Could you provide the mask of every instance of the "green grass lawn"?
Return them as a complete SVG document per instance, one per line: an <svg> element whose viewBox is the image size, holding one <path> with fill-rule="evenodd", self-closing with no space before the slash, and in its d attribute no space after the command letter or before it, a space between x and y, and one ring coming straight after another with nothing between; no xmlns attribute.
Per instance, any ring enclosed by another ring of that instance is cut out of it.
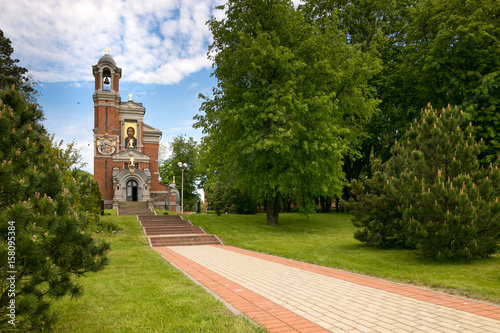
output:
<svg viewBox="0 0 500 333"><path fill-rule="evenodd" d="M112 248L109 265L102 271L88 274L84 277L79 279L84 288L83 296L77 299L64 298L54 303L53 309L59 314L59 321L55 327L55 332L188 332L267 332L243 317L235 316L226 309L220 302L173 267L150 247L135 216L115 216L103 216L104 221L117 223L123 230L110 236L112 240Z"/></svg>
<svg viewBox="0 0 500 333"><path fill-rule="evenodd" d="M225 244L316 264L383 278L394 281L419 285L451 293L490 301L500 304L500 256L480 260L442 261L434 261L420 257L416 251L391 249L386 250L365 246L353 237L355 229L351 222L351 216L347 214L314 214L307 217L292 213L281 213L278 226L267 226L265 214L249 215L237 215L233 214L223 215L202 214L184 215L185 219L190 219L194 224L202 226L207 232L218 235Z"/></svg>

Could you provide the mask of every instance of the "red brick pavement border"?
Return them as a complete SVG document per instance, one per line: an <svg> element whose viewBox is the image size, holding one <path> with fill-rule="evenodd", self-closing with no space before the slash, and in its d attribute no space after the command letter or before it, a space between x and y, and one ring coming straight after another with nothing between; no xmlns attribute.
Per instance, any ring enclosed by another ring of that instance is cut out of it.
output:
<svg viewBox="0 0 500 333"><path fill-rule="evenodd" d="M155 247L154 249L166 258L170 262L178 267L247 316L267 329L270 333L300 332L309 333L329 332L329 331L312 322L257 294L206 268L166 247ZM235 251L235 248L220 246L224 249Z"/></svg>
<svg viewBox="0 0 500 333"><path fill-rule="evenodd" d="M423 301L471 313L477 315L497 320L500 320L500 306L492 305L458 297L456 297L418 288L400 284L389 282L374 278L359 275L329 268L264 254L229 246L213 245L223 249L265 260L308 271L368 287L385 291Z"/></svg>

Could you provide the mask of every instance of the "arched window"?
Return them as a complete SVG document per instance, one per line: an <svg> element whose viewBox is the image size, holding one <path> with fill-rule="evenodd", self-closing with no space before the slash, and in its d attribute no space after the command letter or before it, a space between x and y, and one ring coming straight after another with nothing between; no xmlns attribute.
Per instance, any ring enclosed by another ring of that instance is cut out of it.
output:
<svg viewBox="0 0 500 333"><path fill-rule="evenodd" d="M106 67L103 71L103 80L102 84L103 90L110 91L111 89L111 73L109 69L107 68Z"/></svg>

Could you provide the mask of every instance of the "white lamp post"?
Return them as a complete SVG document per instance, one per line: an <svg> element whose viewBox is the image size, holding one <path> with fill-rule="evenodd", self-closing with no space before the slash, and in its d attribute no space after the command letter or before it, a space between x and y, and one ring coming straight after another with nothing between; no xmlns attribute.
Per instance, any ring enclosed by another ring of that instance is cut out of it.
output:
<svg viewBox="0 0 500 333"><path fill-rule="evenodd" d="M177 165L181 168L182 172L181 190L181 213L183 213L184 212L183 207L183 173L184 169L188 168L188 165L186 163L178 162Z"/></svg>

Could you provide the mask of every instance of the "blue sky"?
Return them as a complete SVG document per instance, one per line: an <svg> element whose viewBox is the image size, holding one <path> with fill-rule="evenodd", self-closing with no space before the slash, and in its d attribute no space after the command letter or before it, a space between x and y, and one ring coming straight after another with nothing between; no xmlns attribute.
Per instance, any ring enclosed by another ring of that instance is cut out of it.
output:
<svg viewBox="0 0 500 333"><path fill-rule="evenodd" d="M94 79L92 75L92 67L104 53L106 46L110 49L110 54L123 71L120 87L122 101L128 100L128 94L132 92L134 102L141 102L146 109L145 123L163 131L162 144L167 145L173 137L182 134L194 137L198 142L202 135L201 130L192 129L193 119L200 106L199 93L210 94L217 81L210 75L212 68L206 54L213 37L205 23L213 13L220 18L222 11L212 11L215 6L222 4L224 0L148 0L144 1L122 0L78 0L17 0L0 2L0 28L11 41L14 49L13 57L20 60L19 65L27 68L35 81L39 82L38 90L42 93L37 99L44 111L45 119L44 124L48 131L66 142L76 141L76 145L87 164L85 170L93 172L93 160L92 145Z"/></svg>

